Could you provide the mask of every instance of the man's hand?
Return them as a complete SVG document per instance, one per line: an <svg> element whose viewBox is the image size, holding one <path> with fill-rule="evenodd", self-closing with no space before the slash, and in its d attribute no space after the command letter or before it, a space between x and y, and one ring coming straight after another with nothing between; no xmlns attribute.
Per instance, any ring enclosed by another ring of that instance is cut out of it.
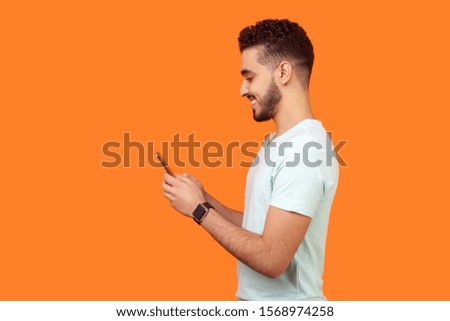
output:
<svg viewBox="0 0 450 321"><path fill-rule="evenodd" d="M206 201L203 192L203 187L199 181L187 174L177 175L174 177L164 173L164 180L162 184L162 187L164 191L164 196L169 200L171 205L178 211L186 216L191 217L193 212L198 205Z"/></svg>
<svg viewBox="0 0 450 321"><path fill-rule="evenodd" d="M198 185L201 190L204 196L205 190L202 184L197 178L186 173L185 173L181 176L186 177L196 184ZM175 174L176 177L178 177L181 175Z"/></svg>

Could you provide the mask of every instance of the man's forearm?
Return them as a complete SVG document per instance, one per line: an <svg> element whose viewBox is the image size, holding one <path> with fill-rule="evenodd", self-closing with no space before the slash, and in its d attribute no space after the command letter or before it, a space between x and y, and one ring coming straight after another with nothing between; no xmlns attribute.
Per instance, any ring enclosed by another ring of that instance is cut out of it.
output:
<svg viewBox="0 0 450 321"><path fill-rule="evenodd" d="M274 268L274 261L276 254L272 253L271 248L264 241L261 235L247 231L229 222L222 214L215 210L210 210L201 225L208 231L215 240L231 254L239 260L256 271L268 277L277 277L278 275Z"/></svg>
<svg viewBox="0 0 450 321"><path fill-rule="evenodd" d="M243 217L243 213L229 208L224 205L217 200L205 191L204 194L206 201L210 203L216 210L217 212L229 221L235 225L241 227L242 225Z"/></svg>

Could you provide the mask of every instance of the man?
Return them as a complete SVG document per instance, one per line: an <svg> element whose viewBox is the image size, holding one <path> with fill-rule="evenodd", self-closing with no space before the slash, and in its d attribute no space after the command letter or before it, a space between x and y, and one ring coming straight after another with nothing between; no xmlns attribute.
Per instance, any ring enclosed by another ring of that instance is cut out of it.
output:
<svg viewBox="0 0 450 321"><path fill-rule="evenodd" d="M189 217L193 217L218 242L238 260L238 285L237 296L242 300L325 300L322 290L325 245L329 215L338 180L338 168L336 160L327 158L325 147L329 138L320 121L316 120L311 112L308 89L314 57L312 45L304 30L297 24L286 20L264 20L242 30L239 36L239 43L241 54L241 73L243 77L240 94L250 100L254 119L259 122L273 119L277 131L265 141L248 172L245 199L245 209L243 213L226 207L206 192L198 180L187 174L175 177L165 174L163 185L164 195L175 209Z"/></svg>

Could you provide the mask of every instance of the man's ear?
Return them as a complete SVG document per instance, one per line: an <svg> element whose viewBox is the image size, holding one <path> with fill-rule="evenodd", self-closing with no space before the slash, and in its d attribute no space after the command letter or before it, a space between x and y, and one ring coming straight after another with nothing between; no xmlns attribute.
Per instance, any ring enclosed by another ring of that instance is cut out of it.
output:
<svg viewBox="0 0 450 321"><path fill-rule="evenodd" d="M292 76L292 66L289 62L285 61L282 61L279 66L279 80L282 85L284 85L289 81Z"/></svg>

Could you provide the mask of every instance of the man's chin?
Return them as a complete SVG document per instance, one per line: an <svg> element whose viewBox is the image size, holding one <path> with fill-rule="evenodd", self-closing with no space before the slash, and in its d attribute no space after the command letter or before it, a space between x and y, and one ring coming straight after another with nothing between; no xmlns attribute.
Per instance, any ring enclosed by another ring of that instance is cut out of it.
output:
<svg viewBox="0 0 450 321"><path fill-rule="evenodd" d="M257 114L254 110L253 113L253 119L257 122L263 122L267 121L271 119L271 117L267 117L266 115Z"/></svg>
<svg viewBox="0 0 450 321"><path fill-rule="evenodd" d="M261 118L255 115L253 115L253 118L256 122L261 123L269 120L272 118Z"/></svg>

